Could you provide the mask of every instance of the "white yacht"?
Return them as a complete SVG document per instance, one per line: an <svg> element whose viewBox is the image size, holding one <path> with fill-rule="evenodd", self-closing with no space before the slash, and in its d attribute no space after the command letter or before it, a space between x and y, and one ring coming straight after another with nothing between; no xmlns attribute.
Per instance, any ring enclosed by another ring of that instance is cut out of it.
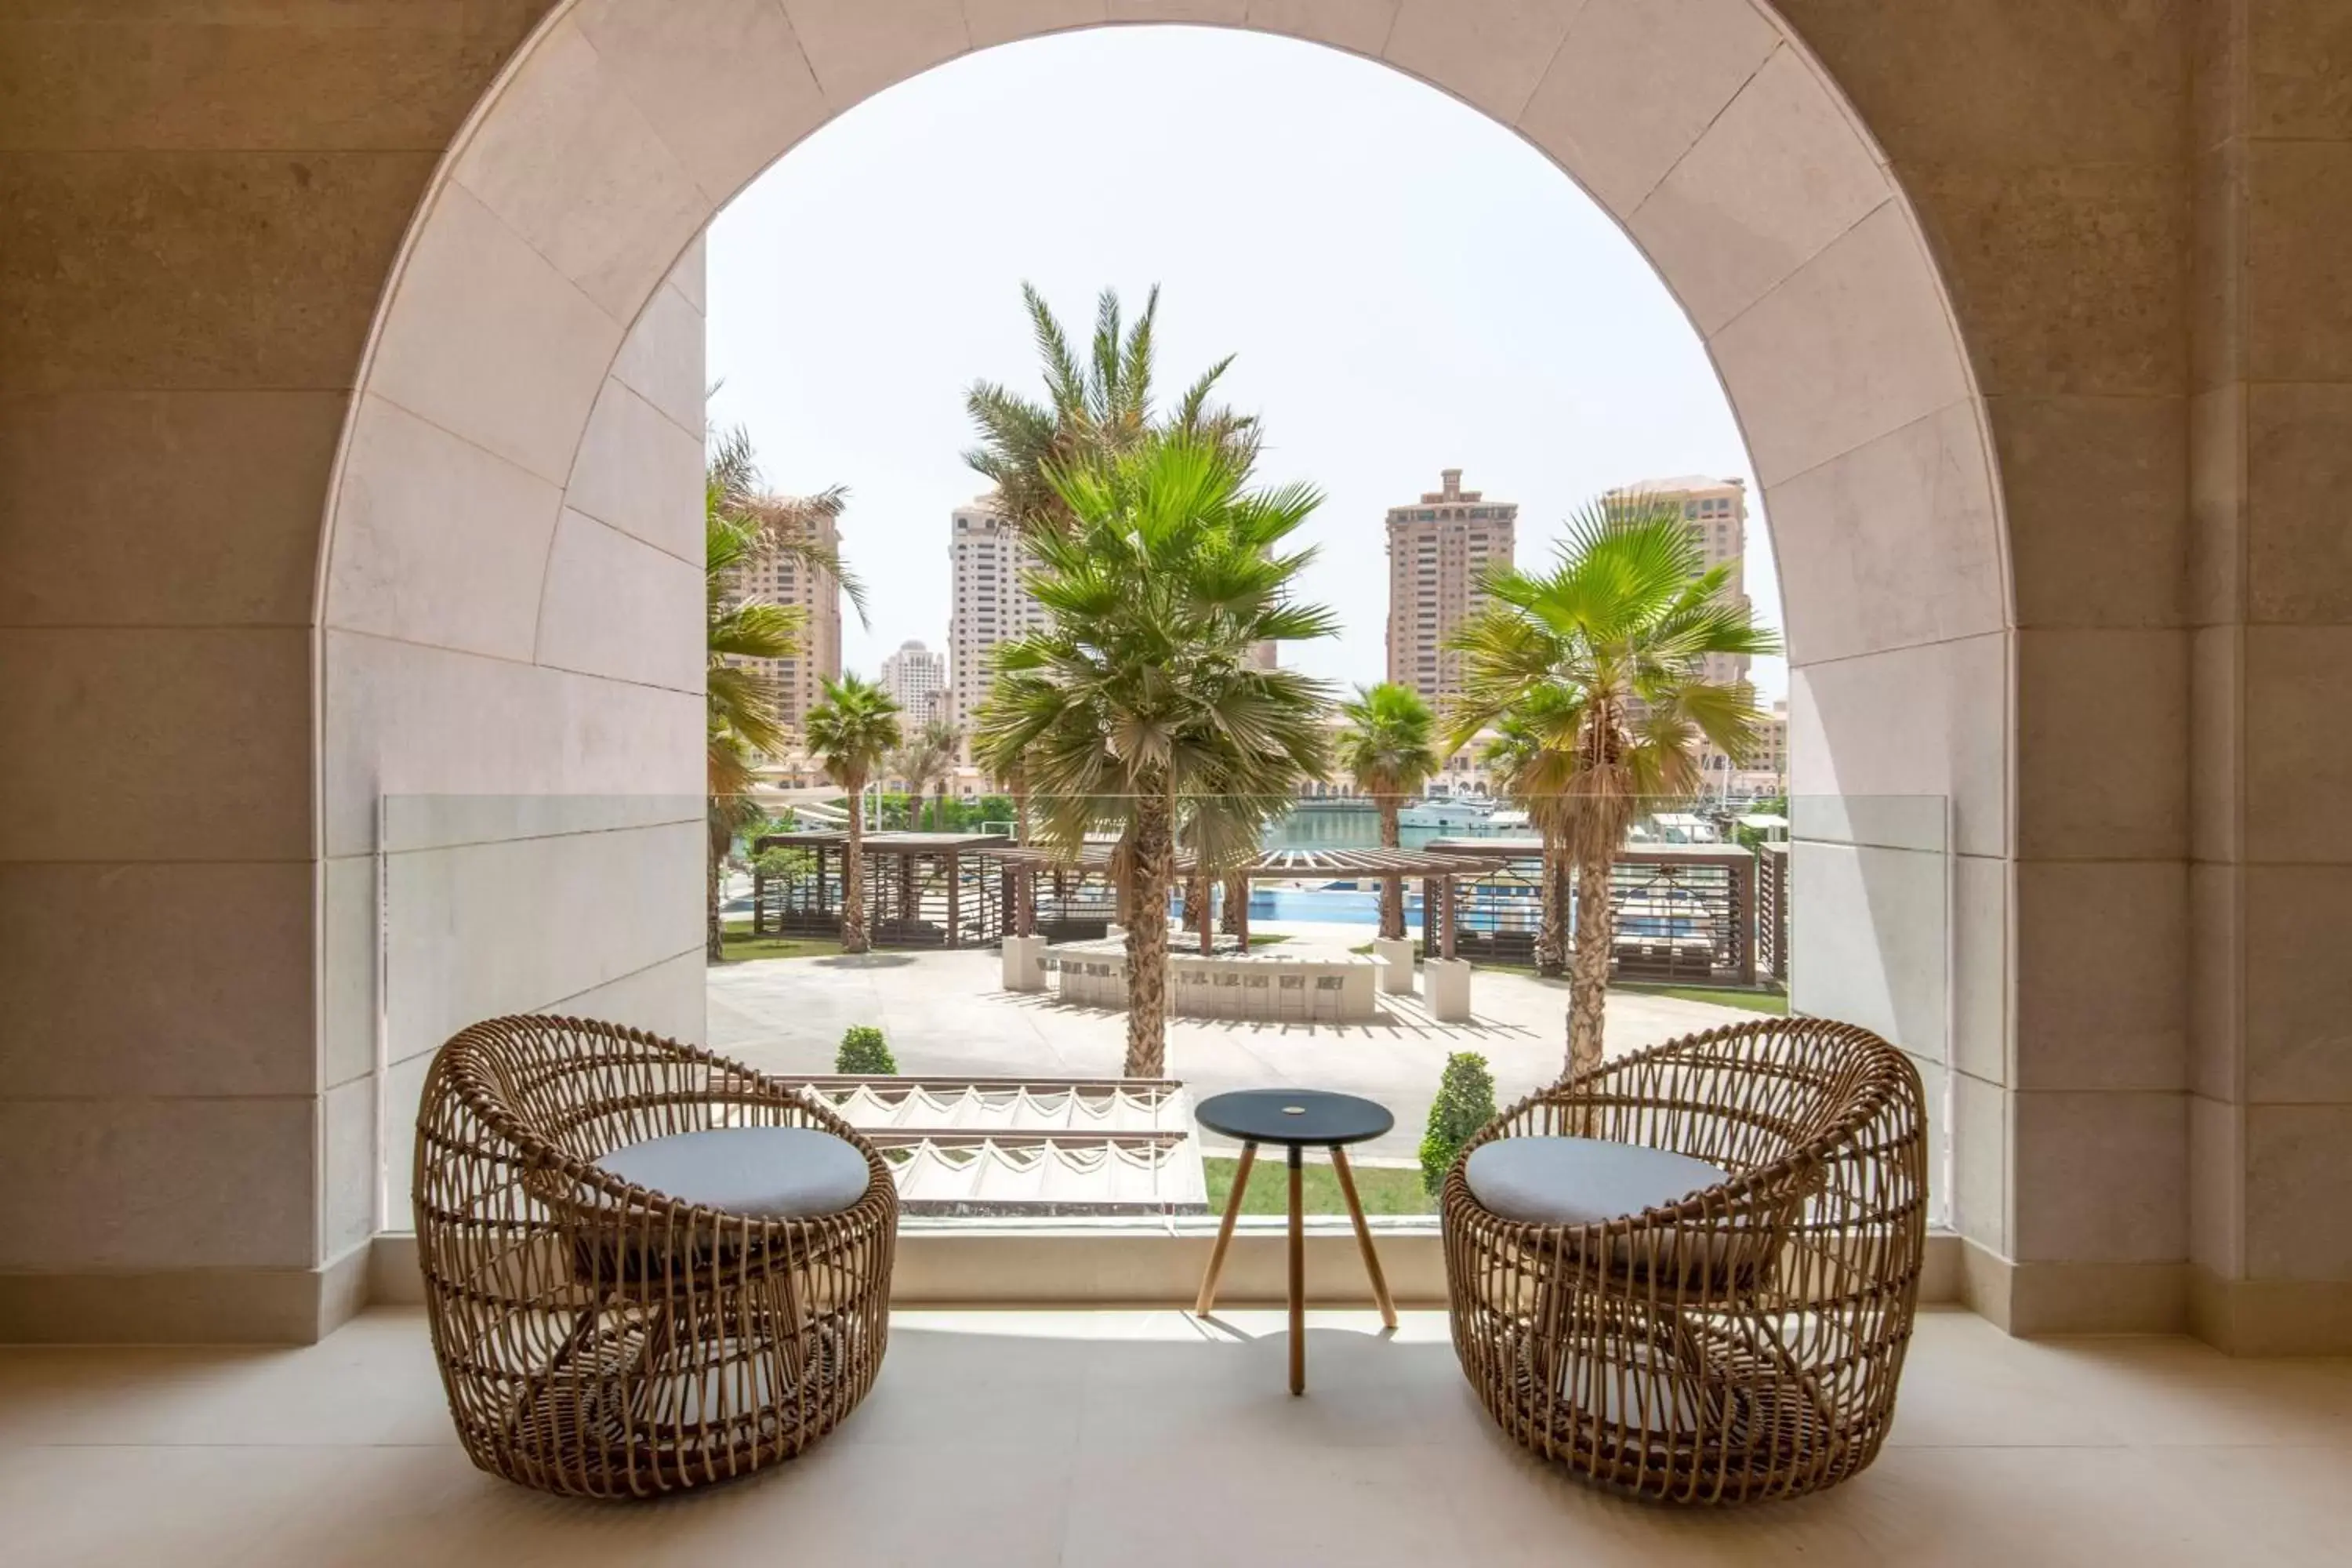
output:
<svg viewBox="0 0 2352 1568"><path fill-rule="evenodd" d="M1430 796L1402 808L1399 814L1400 826L1458 832L1486 826L1495 809L1489 802Z"/></svg>

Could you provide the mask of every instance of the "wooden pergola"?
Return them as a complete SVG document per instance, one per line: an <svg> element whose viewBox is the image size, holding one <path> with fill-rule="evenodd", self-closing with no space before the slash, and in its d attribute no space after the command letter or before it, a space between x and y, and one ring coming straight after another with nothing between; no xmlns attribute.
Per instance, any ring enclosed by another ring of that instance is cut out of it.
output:
<svg viewBox="0 0 2352 1568"><path fill-rule="evenodd" d="M986 863L1008 841L991 835L877 830L862 836L868 926L874 945L885 947L988 945L1003 935L1004 912L986 875L965 875ZM781 890L773 928L778 934L837 931L840 928L848 835L840 829L817 829L761 836L751 845L754 855L777 847L800 850L809 857L809 872ZM766 934L770 914L771 878L754 867L753 932Z"/></svg>
<svg viewBox="0 0 2352 1568"><path fill-rule="evenodd" d="M1500 873L1506 867L1502 859L1398 848L1297 848L1269 850L1247 864L1211 868L1216 877L1270 881L1342 879L1378 879L1400 887L1409 878L1424 881L1423 930L1433 957L1454 958L1458 915L1457 882ZM1013 935L1034 935L1034 879L1040 870L1108 871L1116 846L1090 841L1075 856L1034 847L1006 847L990 851L1013 873ZM1197 912L1202 954L1213 951L1213 922L1206 900ZM1180 848L1172 869L1180 879L1191 878L1196 868L1194 856ZM1248 951L1247 904L1244 900L1235 926L1240 950Z"/></svg>

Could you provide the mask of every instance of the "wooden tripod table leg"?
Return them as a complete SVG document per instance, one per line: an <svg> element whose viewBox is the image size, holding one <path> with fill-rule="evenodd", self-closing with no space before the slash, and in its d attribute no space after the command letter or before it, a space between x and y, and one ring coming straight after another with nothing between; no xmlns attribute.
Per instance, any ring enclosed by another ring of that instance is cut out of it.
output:
<svg viewBox="0 0 2352 1568"><path fill-rule="evenodd" d="M1329 1149L1335 1173L1345 1199L1385 1327L1394 1331L1398 1326L1398 1320L1360 1200L1349 1164L1341 1147L1335 1144Z"/></svg>
<svg viewBox="0 0 2352 1568"><path fill-rule="evenodd" d="M1207 1317L1213 1310L1215 1294L1238 1215L1241 1210L1258 1148L1255 1142L1244 1142L1225 1209L1196 1302L1196 1314Z"/></svg>
<svg viewBox="0 0 2352 1568"><path fill-rule="evenodd" d="M1288 1184L1288 1256L1289 1389L1294 1395L1303 1394L1305 1384L1305 1358L1302 1147L1297 1143L1287 1145Z"/></svg>

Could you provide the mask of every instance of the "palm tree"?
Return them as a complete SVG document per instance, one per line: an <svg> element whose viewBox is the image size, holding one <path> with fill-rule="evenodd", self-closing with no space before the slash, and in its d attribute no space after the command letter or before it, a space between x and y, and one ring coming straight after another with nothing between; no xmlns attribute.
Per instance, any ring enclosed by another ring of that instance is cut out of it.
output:
<svg viewBox="0 0 2352 1568"><path fill-rule="evenodd" d="M947 827L946 785L962 751L962 729L950 719L936 716L927 721L900 748L896 760L897 770L907 782L910 794L910 825L919 828L926 790L934 785L938 788L931 827L942 831Z"/></svg>
<svg viewBox="0 0 2352 1568"><path fill-rule="evenodd" d="M803 618L797 607L743 600L738 587L743 570L769 550L768 534L757 521L727 506L713 485L706 510L706 642L708 839L706 954L710 963L724 960L724 942L720 910L723 865L739 832L759 814L750 795L755 755L781 751L788 732L770 682L750 661L785 658L797 651Z"/></svg>
<svg viewBox="0 0 2352 1568"><path fill-rule="evenodd" d="M1435 714L1415 691L1401 684L1384 683L1358 692L1340 710L1349 726L1339 739L1337 765L1377 804L1381 846L1394 849L1402 845L1398 814L1403 799L1417 795L1442 763L1434 744ZM1394 876L1383 879L1380 933L1386 939L1401 939L1405 935L1402 879Z"/></svg>
<svg viewBox="0 0 2352 1568"><path fill-rule="evenodd" d="M1551 572L1498 571L1483 584L1487 601L1450 643L1464 654L1464 689L1449 714L1449 740L1457 749L1490 725L1513 718L1530 751L1530 766L1517 785L1556 813L1560 843L1576 878L1576 920L1570 969L1568 1069L1582 1073L1600 1063L1608 972L1615 942L1608 881L1614 862L1644 804L1685 798L1698 783L1697 752L1709 742L1736 760L1748 754L1764 715L1749 685L1706 679L1707 655L1756 656L1778 652L1778 637L1754 623L1746 600L1725 595L1729 567L1709 568L1676 503L1635 494L1592 502L1571 518Z"/></svg>
<svg viewBox="0 0 2352 1568"><path fill-rule="evenodd" d="M975 710L973 729L970 738L972 761L1011 795L1014 808L1014 843L1024 846L1029 843L1030 793L1024 760L1017 747L1011 745L1006 738L1018 731L991 724L994 694L992 689L981 701Z"/></svg>
<svg viewBox="0 0 2352 1568"><path fill-rule="evenodd" d="M1130 451L1048 471L1069 522L1034 534L1031 589L1046 616L1046 626L1000 645L977 746L983 759L1018 758L1044 842L1073 858L1097 824L1118 823L1121 833L1113 869L1127 895L1129 1005L1125 1073L1149 1078L1164 1074L1169 889L1176 833L1187 802L1290 795L1298 777L1324 775L1326 688L1294 670L1257 668L1249 651L1261 638L1306 639L1332 634L1337 621L1328 611L1287 598L1313 552L1281 550L1321 499L1304 485L1258 492L1243 488L1246 469L1226 444L1183 430L1155 435Z"/></svg>
<svg viewBox="0 0 2352 1568"><path fill-rule="evenodd" d="M706 469L707 773L708 794L707 957L712 963L723 959L720 895L723 864L739 833L760 814L750 797L755 757L782 751L790 736L771 683L751 661L790 658L798 652L805 618L799 608L747 599L742 580L748 569L781 555L793 557L806 570L829 575L848 596L862 620L866 614L865 588L824 539L846 504L846 491L837 486L810 497L782 497L762 491L753 447L740 426L710 433Z"/></svg>
<svg viewBox="0 0 2352 1568"><path fill-rule="evenodd" d="M845 953L856 954L868 952L862 855L864 827L856 800L876 767L902 740L898 706L881 687L853 674L824 681L823 700L809 710L803 720L804 742L810 754L821 761L826 773L848 795L847 832L843 877L842 948Z"/></svg>
<svg viewBox="0 0 2352 1568"><path fill-rule="evenodd" d="M1089 354L1084 360L1073 352L1066 331L1033 284L1023 283L1023 296L1044 368L1047 400L1038 404L993 383L977 382L967 394L967 407L980 432L980 444L964 455L968 465L992 481L1004 513L1025 531L1062 528L1070 521L1069 510L1053 479L1053 471L1136 450L1157 431L1191 432L1225 449L1245 478L1257 456L1256 421L1209 401L1232 356L1219 361L1192 383L1164 418L1156 414L1152 401L1153 339L1159 292L1155 285L1139 317L1127 324L1116 289L1101 292Z"/></svg>
<svg viewBox="0 0 2352 1568"><path fill-rule="evenodd" d="M1570 754L1548 750L1543 740L1558 727L1555 708L1569 693L1559 687L1545 686L1530 689L1517 705L1500 716L1480 756L1496 776L1504 793L1527 813L1540 842L1539 925L1534 952L1538 974L1558 977L1567 966L1566 907L1561 874L1565 822L1559 805L1570 784L1565 760Z"/></svg>

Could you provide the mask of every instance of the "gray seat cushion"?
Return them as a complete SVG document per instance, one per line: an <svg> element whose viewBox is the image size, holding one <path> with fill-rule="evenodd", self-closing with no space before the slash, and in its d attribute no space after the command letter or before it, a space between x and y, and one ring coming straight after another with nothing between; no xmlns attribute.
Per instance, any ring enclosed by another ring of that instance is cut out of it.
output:
<svg viewBox="0 0 2352 1568"><path fill-rule="evenodd" d="M854 1205L864 1196L871 1174L864 1156L847 1140L814 1128L760 1126L712 1129L668 1135L624 1147L602 1157L596 1163L614 1176L671 1198L740 1215L774 1219L803 1218L837 1213Z"/></svg>
<svg viewBox="0 0 2352 1568"><path fill-rule="evenodd" d="M1501 1217L1522 1223L1579 1226L1628 1216L1669 1205L1729 1179L1728 1172L1693 1157L1631 1144L1570 1137L1534 1136L1496 1140L1475 1150L1466 1163L1464 1178L1482 1206Z"/></svg>

